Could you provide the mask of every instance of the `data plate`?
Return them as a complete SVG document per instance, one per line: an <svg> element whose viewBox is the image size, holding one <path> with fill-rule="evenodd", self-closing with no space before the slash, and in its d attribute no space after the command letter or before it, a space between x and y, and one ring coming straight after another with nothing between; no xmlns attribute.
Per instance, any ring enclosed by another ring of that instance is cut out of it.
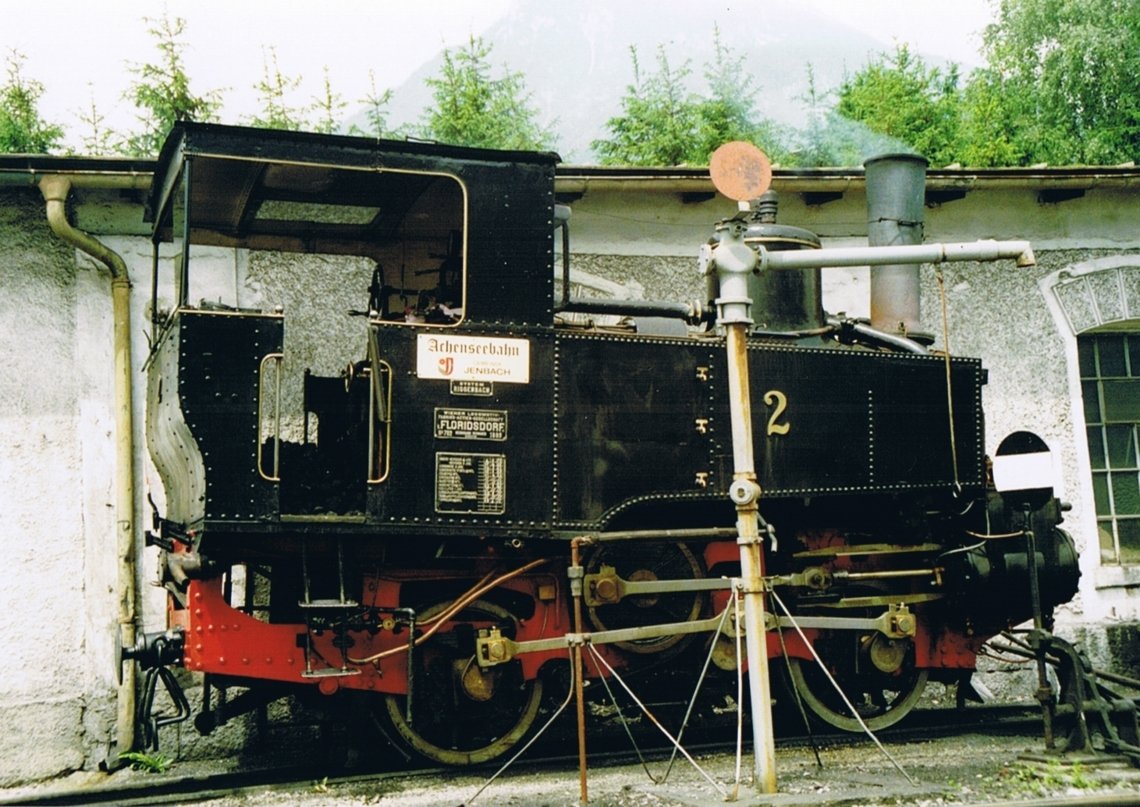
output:
<svg viewBox="0 0 1140 807"><path fill-rule="evenodd" d="M445 408L436 408L434 416L434 433L436 438L441 439L504 441L507 437L507 412L502 410L488 410Z"/></svg>
<svg viewBox="0 0 1140 807"><path fill-rule="evenodd" d="M436 456L435 491L435 510L439 513L456 513L482 515L501 515L505 512L506 492L506 456L499 454L477 454L438 452Z"/></svg>
<svg viewBox="0 0 1140 807"><path fill-rule="evenodd" d="M491 397L494 393L494 386L493 382L489 382L469 380L452 380L450 383L450 394L454 396L481 397Z"/></svg>

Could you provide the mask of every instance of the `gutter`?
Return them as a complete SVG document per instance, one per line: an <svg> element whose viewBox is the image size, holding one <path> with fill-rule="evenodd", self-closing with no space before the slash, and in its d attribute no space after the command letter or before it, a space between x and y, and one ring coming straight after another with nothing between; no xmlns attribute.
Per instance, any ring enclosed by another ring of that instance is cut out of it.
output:
<svg viewBox="0 0 1140 807"><path fill-rule="evenodd" d="M926 189L934 191L1037 190L1140 189L1140 169L1133 166L1087 168L961 169L929 169L926 176ZM556 168L556 190L560 193L581 194L590 191L716 193L708 172L702 168L631 168L561 165ZM865 190L864 170L857 168L822 168L818 169L777 169L773 171L772 189L779 192L800 193L841 193Z"/></svg>
<svg viewBox="0 0 1140 807"><path fill-rule="evenodd" d="M130 282L126 265L122 257L92 236L73 227L67 219L67 199L73 187L114 188L118 185L106 181L117 177L78 176L51 174L42 177L37 184L46 203L46 215L51 231L64 241L99 261L110 270L113 323L114 382L113 386L116 452L114 481L116 525L116 555L118 563L118 619L122 647L134 646L136 638L136 574L134 440L130 331ZM119 754L134 749L135 740L136 665L130 664L123 668L117 694L116 739L107 760L107 767L115 767ZM122 667L120 660L115 658L115 665Z"/></svg>
<svg viewBox="0 0 1140 807"><path fill-rule="evenodd" d="M55 176L65 176L75 189L132 190L147 191L150 187L155 164L153 159L76 157L60 157L49 155L6 155L0 155L0 187L38 187L42 180Z"/></svg>

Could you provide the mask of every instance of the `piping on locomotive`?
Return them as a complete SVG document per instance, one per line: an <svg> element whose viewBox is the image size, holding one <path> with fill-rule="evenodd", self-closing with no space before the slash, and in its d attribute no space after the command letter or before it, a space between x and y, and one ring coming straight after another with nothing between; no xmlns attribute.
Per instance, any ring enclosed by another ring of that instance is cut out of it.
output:
<svg viewBox="0 0 1140 807"><path fill-rule="evenodd" d="M176 125L160 156L148 211L155 249L146 425L150 456L160 480L149 542L159 547L168 624L123 652L149 669L142 705L143 742L155 743L161 724L185 717L150 714L156 683L176 688L168 664L207 676L199 730L284 695L358 697L411 752L445 764L472 764L501 756L527 738L544 710L567 690L574 593L579 591L590 642L609 665L675 695L677 680L695 677L705 656L735 692L735 622L723 619L740 566L731 500L732 459L723 331L715 325L716 273L699 303L577 298L565 233L569 212L554 200L557 156L186 123ZM929 679L967 684L983 642L1031 615L1023 531L1032 525L1045 609L1072 598L1078 574L1075 549L1051 494L1032 511L1006 504L989 479L981 399L986 373L978 360L940 354L904 320L898 329L830 316L822 308L819 265L873 262L868 250L822 250L814 233L776 223L774 199L765 196L716 226L706 254L732 241L757 259L748 281L754 322L747 344L761 512L774 531L764 548L767 582L789 609L768 619L766 645L814 716L840 729L858 726L811 657L814 648L871 728L892 724L912 709ZM1009 245L923 245L918 261L1007 257ZM912 211L879 212L876 220L914 225ZM215 703L211 691L237 687L243 695ZM234 261L245 271L245 287L234 287ZM570 564L573 539L583 562Z"/></svg>

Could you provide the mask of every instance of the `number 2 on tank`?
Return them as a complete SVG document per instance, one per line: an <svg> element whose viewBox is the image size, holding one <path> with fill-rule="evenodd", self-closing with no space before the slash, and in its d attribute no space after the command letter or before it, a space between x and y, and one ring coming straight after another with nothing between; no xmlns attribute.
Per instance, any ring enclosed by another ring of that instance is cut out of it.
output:
<svg viewBox="0 0 1140 807"><path fill-rule="evenodd" d="M779 390L770 390L764 393L763 402L773 409L767 423L766 435L785 435L789 433L791 426L787 421L780 422L787 408L787 396Z"/></svg>

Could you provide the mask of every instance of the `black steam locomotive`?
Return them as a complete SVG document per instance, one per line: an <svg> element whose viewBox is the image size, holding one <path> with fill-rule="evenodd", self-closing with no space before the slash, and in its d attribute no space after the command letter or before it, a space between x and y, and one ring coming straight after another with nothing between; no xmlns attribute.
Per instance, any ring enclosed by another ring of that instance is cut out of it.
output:
<svg viewBox="0 0 1140 807"><path fill-rule="evenodd" d="M732 623L714 618L732 604L739 559L730 490L733 474L724 332L715 322L716 278L702 304L575 297L569 254L556 255L567 216L555 195L555 155L180 123L161 152L147 215L154 225L153 346L147 366L147 440L158 476L153 533L169 603L167 631L147 635L127 653L157 671L172 663L207 676L199 730L285 694L361 698L413 752L448 765L479 762L501 755L525 738L550 700L565 692L575 597L596 648L613 668L651 680L695 673L706 653L733 683L737 662ZM1075 593L1076 555L1051 497L1029 509L1004 502L991 483L984 448L981 362L932 353L921 340L826 316L819 301L819 269L754 272L752 329L747 346L761 513L774 530L764 548L766 583L789 609L768 622L767 647L814 716L843 729L858 725L811 657L813 647L870 727L889 725L912 709L927 680L966 681L985 640L1030 615L1024 528L1033 526L1046 609ZM819 248L814 234L776 223L770 206L761 203L730 220L757 254ZM211 692L236 687L242 695L216 703Z"/></svg>

